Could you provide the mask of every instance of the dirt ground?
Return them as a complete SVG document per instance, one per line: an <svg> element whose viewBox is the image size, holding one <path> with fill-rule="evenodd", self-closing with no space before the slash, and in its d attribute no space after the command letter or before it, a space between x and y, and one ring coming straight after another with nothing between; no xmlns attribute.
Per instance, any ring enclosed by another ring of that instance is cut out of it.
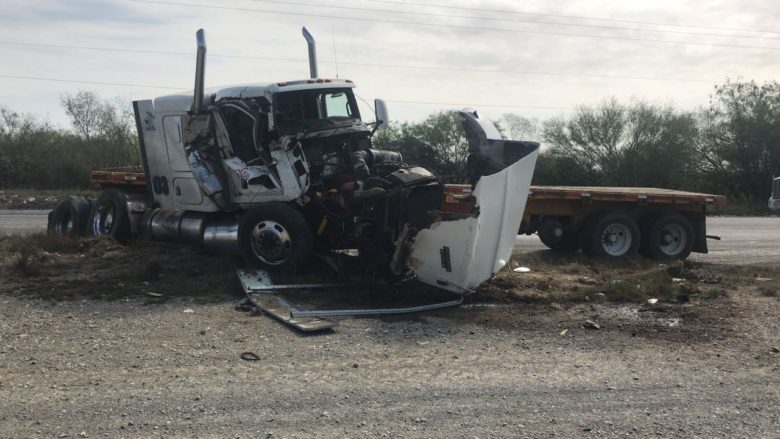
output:
<svg viewBox="0 0 780 439"><path fill-rule="evenodd" d="M779 265L741 266L702 263L662 264L639 260L614 265L543 251L516 254L510 268L525 265L532 271L520 274L507 268L458 308L402 317L343 319L332 332L304 336L263 315L233 309L241 297L233 259L206 255L196 249L140 243L125 248L107 240L55 241L36 236L0 238L0 437L373 437L780 437L780 374ZM390 302L436 293L417 285L390 291L345 291L332 295L334 304L368 303L375 294L391 294ZM242 352L255 352L260 361L242 361Z"/></svg>

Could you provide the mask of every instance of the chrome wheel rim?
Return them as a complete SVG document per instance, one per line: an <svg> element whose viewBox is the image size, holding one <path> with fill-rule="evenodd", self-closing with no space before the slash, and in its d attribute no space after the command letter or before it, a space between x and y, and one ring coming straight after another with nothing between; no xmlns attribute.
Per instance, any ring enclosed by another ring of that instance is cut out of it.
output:
<svg viewBox="0 0 780 439"><path fill-rule="evenodd" d="M288 260L292 251L292 240L290 235L286 229L280 224L274 221L269 220L265 220L260 222L253 228L251 236L251 248L256 257L263 262L269 265L278 265L282 264Z"/></svg>
<svg viewBox="0 0 780 439"><path fill-rule="evenodd" d="M101 236L110 235L115 219L115 211L112 204L97 207L97 211L92 224L92 230L95 236Z"/></svg>
<svg viewBox="0 0 780 439"><path fill-rule="evenodd" d="M607 226L603 231L601 240L604 251L611 256L623 256L628 252L631 246L633 239L631 231L626 225L619 223L614 223Z"/></svg>
<svg viewBox="0 0 780 439"><path fill-rule="evenodd" d="M55 234L58 236L76 236L75 224L72 217L69 212L66 215L59 219L55 224Z"/></svg>
<svg viewBox="0 0 780 439"><path fill-rule="evenodd" d="M658 245L661 251L668 256L675 256L681 253L687 244L688 237L686 232L683 227L677 224L665 224L661 230Z"/></svg>

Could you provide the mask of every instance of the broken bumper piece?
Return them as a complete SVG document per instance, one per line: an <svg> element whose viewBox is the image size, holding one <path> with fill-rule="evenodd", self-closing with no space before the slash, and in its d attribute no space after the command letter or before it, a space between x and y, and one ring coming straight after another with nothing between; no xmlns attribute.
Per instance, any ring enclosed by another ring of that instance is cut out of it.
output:
<svg viewBox="0 0 780 439"><path fill-rule="evenodd" d="M349 309L300 309L281 295L282 291L318 289L351 288L360 285L356 283L319 283L274 285L268 272L261 270L254 270L250 271L238 270L238 276L247 297L251 303L274 318L303 332L314 332L332 328L337 323L324 317L346 317L392 315L422 312L460 305L463 301L463 297L459 296L447 301L404 307Z"/></svg>

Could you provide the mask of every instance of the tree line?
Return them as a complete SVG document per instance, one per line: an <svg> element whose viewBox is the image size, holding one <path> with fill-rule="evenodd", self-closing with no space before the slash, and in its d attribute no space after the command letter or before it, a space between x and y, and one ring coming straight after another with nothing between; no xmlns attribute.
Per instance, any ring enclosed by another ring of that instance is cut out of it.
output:
<svg viewBox="0 0 780 439"><path fill-rule="evenodd" d="M0 188L21 188L52 189L88 187L90 170L140 165L140 155L134 119L128 100L120 99L101 99L95 93L84 91L73 94L66 94L61 97L61 104L72 124L70 129L59 128L46 121L27 114L22 114L0 106Z"/></svg>
<svg viewBox="0 0 780 439"><path fill-rule="evenodd" d="M540 141L543 145L534 176L534 185L626 186L656 187L726 194L733 202L763 205L769 194L771 177L780 173L780 84L774 80L761 84L751 81L729 81L715 87L708 106L694 111L680 110L671 105L639 100L624 103L612 98L594 106L580 106L571 113L541 121L516 114L505 114L496 123L505 138ZM70 129L56 128L48 122L0 107L0 187L71 188L88 186L90 170L141 164L134 119L127 100L103 100L90 91L62 95L61 103L71 122ZM388 129L377 133L374 138L375 147L400 151L407 162L422 165L441 175L463 181L468 145L456 111L441 111L419 122L392 123Z"/></svg>
<svg viewBox="0 0 780 439"><path fill-rule="evenodd" d="M769 195L773 175L780 175L780 85L775 80L763 84L743 81L730 81L715 87L708 106L694 111L683 111L669 104L659 104L637 99L623 104L612 97L595 106L579 106L570 115L554 117L542 122L515 114L505 114L497 122L498 128L507 139L540 141L543 146L534 175L533 184L540 185L616 186L656 187L725 194L735 203L764 206ZM402 152L406 161L416 163L458 180L464 178L463 167L468 146L456 112L438 112L419 123L396 123L375 136L375 146Z"/></svg>

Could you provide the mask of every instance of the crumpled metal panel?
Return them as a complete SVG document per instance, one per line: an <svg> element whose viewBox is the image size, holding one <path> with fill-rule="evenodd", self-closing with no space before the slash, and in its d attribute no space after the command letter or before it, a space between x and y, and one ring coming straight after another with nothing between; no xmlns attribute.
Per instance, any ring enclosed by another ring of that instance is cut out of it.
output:
<svg viewBox="0 0 780 439"><path fill-rule="evenodd" d="M418 232L412 246L409 263L419 281L458 293L469 293L505 266L511 256L527 200L530 185L539 151L539 144L534 142L515 142L501 139L495 127L486 119L480 119L476 112L464 112L460 113L472 128L468 131L472 153L485 165L484 172L490 172L498 168L504 168L497 172L479 176L473 193L479 213L472 216L451 220L442 220Z"/></svg>
<svg viewBox="0 0 780 439"><path fill-rule="evenodd" d="M478 216L450 221L441 221L419 232L412 247L410 262L412 268L419 281L458 293L472 292L479 284L489 279L506 264L511 256L517 233L522 219L535 164L538 154L537 150L505 169L495 174L482 177L477 184L474 193L480 212Z"/></svg>

